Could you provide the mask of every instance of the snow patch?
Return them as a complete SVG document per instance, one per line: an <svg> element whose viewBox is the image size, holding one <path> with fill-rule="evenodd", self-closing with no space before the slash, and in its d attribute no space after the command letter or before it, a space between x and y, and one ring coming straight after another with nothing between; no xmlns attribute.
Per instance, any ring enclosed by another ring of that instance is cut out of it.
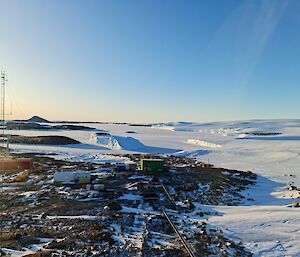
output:
<svg viewBox="0 0 300 257"><path fill-rule="evenodd" d="M188 139L187 142L191 144L199 145L204 147L213 148L217 148L222 147L222 145L214 143L208 142L203 140L197 139Z"/></svg>

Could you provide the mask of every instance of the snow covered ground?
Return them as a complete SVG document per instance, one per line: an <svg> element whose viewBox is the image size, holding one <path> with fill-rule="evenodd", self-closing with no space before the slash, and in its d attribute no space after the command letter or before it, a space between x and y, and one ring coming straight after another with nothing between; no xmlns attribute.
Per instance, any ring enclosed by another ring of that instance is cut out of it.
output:
<svg viewBox="0 0 300 257"><path fill-rule="evenodd" d="M37 150L47 152L60 152L60 158L67 158L73 160L98 161L109 162L114 161L119 162L126 161L119 157L107 154L131 152L141 152L157 154L174 154L195 157L203 161L208 161L216 166L246 170L250 170L260 175L257 185L246 192L254 201L246 202L241 206L232 207L222 206L213 206L221 215L209 217L209 223L228 229L228 233L232 237L242 240L248 248L258 256L300 256L300 209L288 207L298 196L297 192L287 191L289 183L300 187L300 120L253 120L255 121L200 123L184 122L155 124L151 127L145 127L111 124L83 124L107 131L112 135L111 140L97 140L91 141L94 132L88 131L24 131L16 130L9 133L34 136L35 135L64 135L82 141L83 145L65 146L58 147L50 146L12 145L12 148L21 151Z"/></svg>

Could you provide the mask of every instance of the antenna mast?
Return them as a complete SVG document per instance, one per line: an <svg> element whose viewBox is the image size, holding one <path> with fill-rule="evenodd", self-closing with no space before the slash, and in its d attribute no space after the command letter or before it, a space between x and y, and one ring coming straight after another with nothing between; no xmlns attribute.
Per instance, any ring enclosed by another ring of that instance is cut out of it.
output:
<svg viewBox="0 0 300 257"><path fill-rule="evenodd" d="M1 117L2 123L1 121L2 129L2 138L3 146L5 149L5 88L7 80L7 76L6 72L2 70L1 73Z"/></svg>

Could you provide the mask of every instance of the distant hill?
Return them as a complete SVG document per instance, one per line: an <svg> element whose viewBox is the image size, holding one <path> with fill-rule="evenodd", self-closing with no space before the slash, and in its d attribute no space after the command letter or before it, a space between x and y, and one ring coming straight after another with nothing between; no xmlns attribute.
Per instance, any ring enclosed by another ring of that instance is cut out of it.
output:
<svg viewBox="0 0 300 257"><path fill-rule="evenodd" d="M56 126L51 127L55 129L68 130L97 130L94 128L85 126L75 125L54 125Z"/></svg>
<svg viewBox="0 0 300 257"><path fill-rule="evenodd" d="M12 135L11 134L10 143L23 144L27 144L46 145L63 145L76 144L80 144L80 142L74 139L64 136L28 136L16 135ZM2 138L0 136L0 142L2 142Z"/></svg>
<svg viewBox="0 0 300 257"><path fill-rule="evenodd" d="M51 123L49 121L45 119L38 116L33 116L33 117L27 120L27 122L31 122L42 123Z"/></svg>

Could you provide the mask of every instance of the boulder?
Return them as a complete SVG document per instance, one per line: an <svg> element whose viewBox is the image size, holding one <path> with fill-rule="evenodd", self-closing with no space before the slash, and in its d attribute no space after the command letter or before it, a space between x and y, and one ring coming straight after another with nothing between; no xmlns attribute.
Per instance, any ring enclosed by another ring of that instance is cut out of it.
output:
<svg viewBox="0 0 300 257"><path fill-rule="evenodd" d="M122 209L122 207L119 203L115 202L112 202L107 205L110 210L114 210L118 211Z"/></svg>

